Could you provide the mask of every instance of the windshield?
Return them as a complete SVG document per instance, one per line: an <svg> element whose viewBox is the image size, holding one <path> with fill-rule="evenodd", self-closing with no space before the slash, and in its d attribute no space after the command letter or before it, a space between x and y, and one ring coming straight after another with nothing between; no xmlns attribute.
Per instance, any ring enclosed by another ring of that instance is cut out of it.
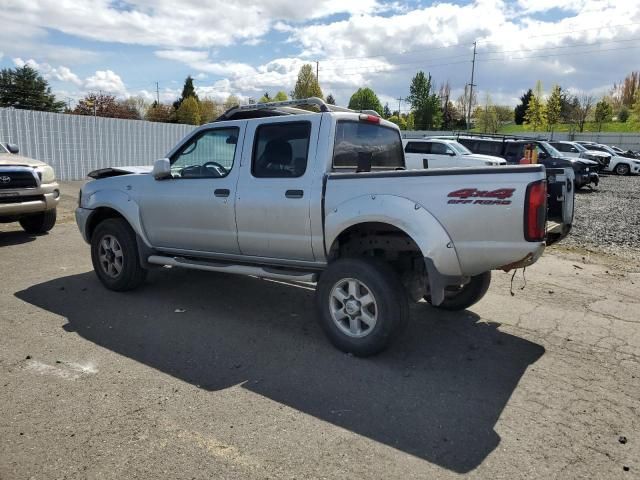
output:
<svg viewBox="0 0 640 480"><path fill-rule="evenodd" d="M462 155L472 155L472 152L463 145L459 143L455 142L454 142L447 144L452 148L458 153Z"/></svg>
<svg viewBox="0 0 640 480"><path fill-rule="evenodd" d="M561 152L560 152L547 142L542 141L544 142L540 142L540 143L546 151L551 157L555 157L555 158L563 156Z"/></svg>
<svg viewBox="0 0 640 480"><path fill-rule="evenodd" d="M588 151L587 150L587 148L586 148L582 145L578 143L573 143L569 144L571 145L575 148L580 152Z"/></svg>
<svg viewBox="0 0 640 480"><path fill-rule="evenodd" d="M598 149L606 151L606 152L612 154L610 155L616 156L618 155L615 151L608 146L604 145L598 145Z"/></svg>

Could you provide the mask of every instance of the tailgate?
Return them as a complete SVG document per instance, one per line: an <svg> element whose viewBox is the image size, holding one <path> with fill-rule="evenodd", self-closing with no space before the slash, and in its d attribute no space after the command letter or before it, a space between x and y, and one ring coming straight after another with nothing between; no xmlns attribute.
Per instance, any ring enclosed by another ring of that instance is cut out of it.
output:
<svg viewBox="0 0 640 480"><path fill-rule="evenodd" d="M575 176L572 169L556 168L551 168L546 170L547 178L548 202L547 235L547 246L555 243L565 237L570 231L572 226L574 210L574 180Z"/></svg>

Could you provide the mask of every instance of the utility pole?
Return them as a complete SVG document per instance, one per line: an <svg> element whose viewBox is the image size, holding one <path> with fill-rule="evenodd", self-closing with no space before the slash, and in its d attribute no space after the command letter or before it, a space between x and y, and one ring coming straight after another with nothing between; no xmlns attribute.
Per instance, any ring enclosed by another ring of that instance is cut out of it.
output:
<svg viewBox="0 0 640 480"><path fill-rule="evenodd" d="M476 50L476 43L474 40L473 47L474 45L473 54L472 66L471 77L471 81L469 85L470 89L469 92L468 113L466 125L468 131L470 127L471 113L472 104L473 96L473 87L477 85L474 84L474 72L475 68Z"/></svg>
<svg viewBox="0 0 640 480"><path fill-rule="evenodd" d="M397 99L399 103L398 104L398 118L400 118L401 114L401 103L403 99L403 97L398 97L398 99Z"/></svg>
<svg viewBox="0 0 640 480"><path fill-rule="evenodd" d="M160 104L159 95L159 84L156 80L156 96L157 94L156 102L158 106Z"/></svg>

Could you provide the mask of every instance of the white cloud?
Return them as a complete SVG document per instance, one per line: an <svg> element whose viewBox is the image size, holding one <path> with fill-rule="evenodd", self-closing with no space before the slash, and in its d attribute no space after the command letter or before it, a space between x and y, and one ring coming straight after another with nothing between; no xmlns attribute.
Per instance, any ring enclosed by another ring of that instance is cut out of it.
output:
<svg viewBox="0 0 640 480"><path fill-rule="evenodd" d="M82 85L80 78L67 67L63 66L53 67L47 63L37 63L34 59L24 60L19 57L13 58L13 62L16 66L21 67L27 65L32 68L39 71L46 80L55 79L64 82L68 82L78 86Z"/></svg>
<svg viewBox="0 0 640 480"><path fill-rule="evenodd" d="M111 70L105 70L103 71L96 71L95 74L87 78L84 85L84 89L95 91L102 91L113 94L117 96L127 96L127 90L120 76L115 73Z"/></svg>

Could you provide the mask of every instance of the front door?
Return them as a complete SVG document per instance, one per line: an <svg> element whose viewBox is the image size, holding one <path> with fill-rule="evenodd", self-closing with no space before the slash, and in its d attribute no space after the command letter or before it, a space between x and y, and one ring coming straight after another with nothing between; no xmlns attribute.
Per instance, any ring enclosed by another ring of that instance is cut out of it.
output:
<svg viewBox="0 0 640 480"><path fill-rule="evenodd" d="M220 253L239 253L235 220L234 203L242 141L246 122L239 125L236 121L233 126L223 126L199 130L170 157L172 178L157 181L150 174L147 184L138 193L143 227L153 247Z"/></svg>
<svg viewBox="0 0 640 480"><path fill-rule="evenodd" d="M322 115L312 114L303 116L297 115L294 120L283 122L281 118L262 119L258 122L251 122L247 129L245 145L254 147L244 149L236 201L236 217L240 250L245 255L296 260L313 261L310 215L311 188L314 177L320 182L320 173L314 171L319 128Z"/></svg>

